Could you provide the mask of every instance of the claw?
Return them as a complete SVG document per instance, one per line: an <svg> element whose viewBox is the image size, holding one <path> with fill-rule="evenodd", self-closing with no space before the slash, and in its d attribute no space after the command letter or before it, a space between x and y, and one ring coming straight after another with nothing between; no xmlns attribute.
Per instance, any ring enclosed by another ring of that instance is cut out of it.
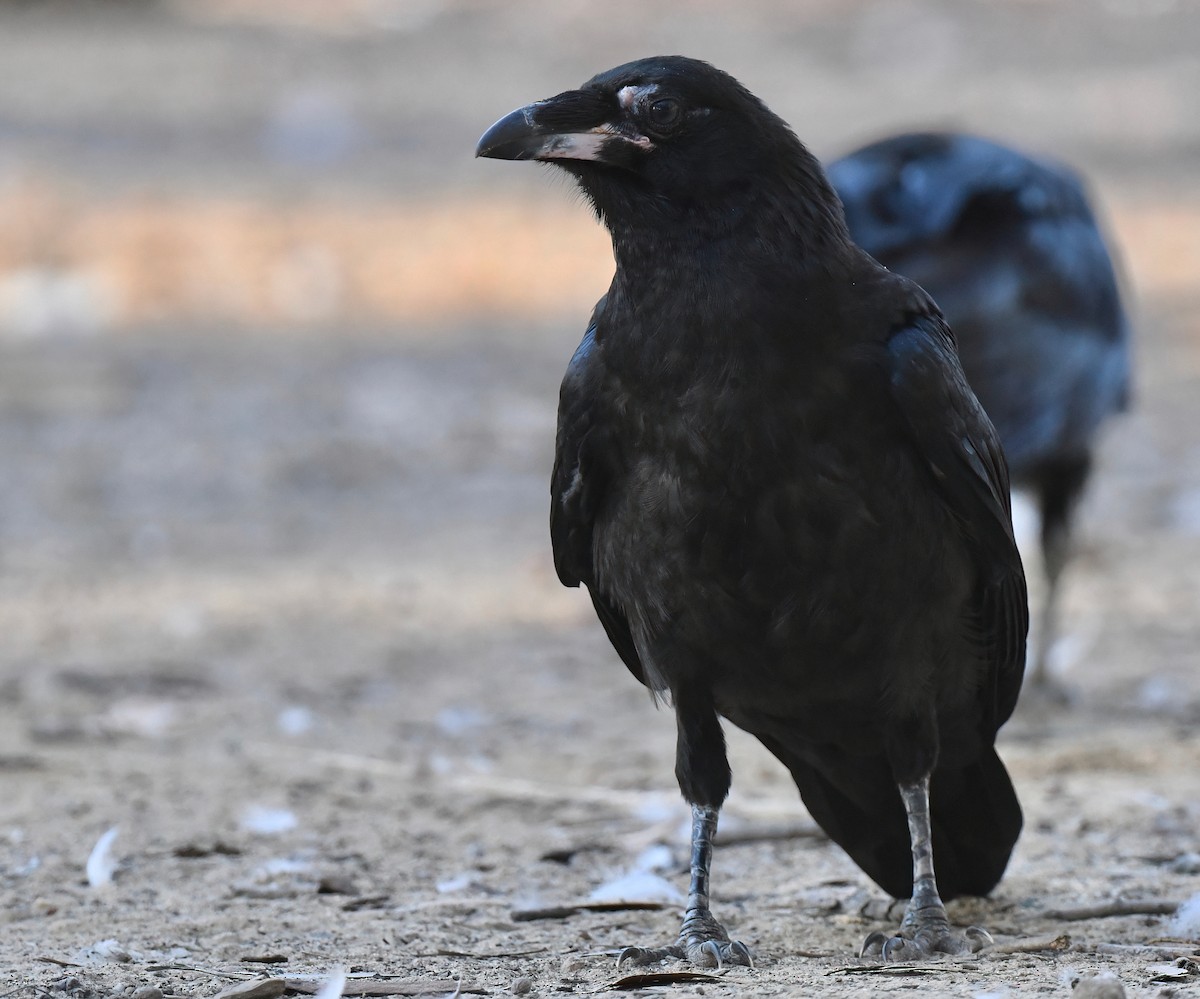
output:
<svg viewBox="0 0 1200 999"><path fill-rule="evenodd" d="M711 967L715 966L718 971L722 970L723 963L720 948L715 940L707 940L696 949L694 963L702 966Z"/></svg>
<svg viewBox="0 0 1200 999"><path fill-rule="evenodd" d="M884 944L889 940L887 935L880 931L873 931L865 939L860 949L859 957L875 956L875 949L878 948L878 952L881 956Z"/></svg>
<svg viewBox="0 0 1200 999"><path fill-rule="evenodd" d="M903 953L907 947L907 942L902 936L893 936L884 943L881 949L881 958L886 963L897 961L904 960Z"/></svg>
<svg viewBox="0 0 1200 999"><path fill-rule="evenodd" d="M964 935L969 943L969 948L971 952L976 952L995 943L994 939L990 933L982 927L976 926L970 926L964 931Z"/></svg>
<svg viewBox="0 0 1200 999"><path fill-rule="evenodd" d="M676 948L660 948L654 949L631 946L623 949L618 956L617 961L618 971L627 960L635 966L643 966L655 963L669 957L682 956Z"/></svg>
<svg viewBox="0 0 1200 999"><path fill-rule="evenodd" d="M754 964L751 952L747 946L741 941L732 941L730 945L730 958L731 962L739 964L743 963L742 959L744 958L744 964L749 968L754 969Z"/></svg>

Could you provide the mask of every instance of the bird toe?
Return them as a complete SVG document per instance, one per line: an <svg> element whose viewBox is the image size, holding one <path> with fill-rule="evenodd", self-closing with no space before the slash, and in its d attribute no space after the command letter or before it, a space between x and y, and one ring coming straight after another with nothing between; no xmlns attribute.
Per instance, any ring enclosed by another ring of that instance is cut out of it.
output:
<svg viewBox="0 0 1200 999"><path fill-rule="evenodd" d="M973 926L961 931L945 926L926 926L910 930L906 928L895 934L891 935L878 931L871 933L864 942L860 951L860 957L876 957L885 963L924 960L940 956L955 956L977 952L994 943L992 936L983 927Z"/></svg>
<svg viewBox="0 0 1200 999"><path fill-rule="evenodd" d="M866 957L881 956L885 945L889 941L889 936L881 931L876 930L870 933L864 941L860 949L859 956Z"/></svg>
<svg viewBox="0 0 1200 999"><path fill-rule="evenodd" d="M667 959L682 959L687 955L684 949L679 943L671 946L656 948L646 948L634 946L625 947L617 957L617 969L627 964L637 967L642 967L655 964Z"/></svg>
<svg viewBox="0 0 1200 999"><path fill-rule="evenodd" d="M705 967L714 967L719 970L726 965L738 965L754 968L752 955L748 947L742 941L709 939L696 946L689 946L687 950L688 960L695 965Z"/></svg>

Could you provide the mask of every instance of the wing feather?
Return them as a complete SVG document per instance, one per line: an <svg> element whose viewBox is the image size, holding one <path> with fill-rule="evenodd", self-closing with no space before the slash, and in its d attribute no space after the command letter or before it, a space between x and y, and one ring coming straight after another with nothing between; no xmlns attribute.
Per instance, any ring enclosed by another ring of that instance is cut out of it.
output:
<svg viewBox="0 0 1200 999"><path fill-rule="evenodd" d="M991 721L998 727L1013 712L1024 671L1028 610L1025 576L1013 534L1007 464L996 432L966 382L955 351L952 334L939 317L927 315L893 333L887 344L891 367L891 390L912 442L931 470L942 498L953 515L976 563L977 579L971 626L982 656L991 664L990 676L995 699Z"/></svg>
<svg viewBox="0 0 1200 999"><path fill-rule="evenodd" d="M595 575L593 537L594 527L611 483L610 461L606 460L604 427L598 421L594 390L601 363L597 333L604 302L603 298L594 311L592 321L570 362L560 390L555 460L551 480L550 530L554 563L560 581L567 586L586 586L598 616L610 640L623 662L643 684L646 676L627 619L622 609L601 592Z"/></svg>

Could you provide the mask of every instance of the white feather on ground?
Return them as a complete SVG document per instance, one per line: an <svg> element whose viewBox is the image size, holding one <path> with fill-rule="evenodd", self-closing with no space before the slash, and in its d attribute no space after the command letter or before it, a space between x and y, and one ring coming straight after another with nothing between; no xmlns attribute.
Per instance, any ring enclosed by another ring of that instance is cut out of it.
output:
<svg viewBox="0 0 1200 999"><path fill-rule="evenodd" d="M341 999L346 983L346 974L343 968L335 967L329 970L329 976L315 995L314 999Z"/></svg>
<svg viewBox="0 0 1200 999"><path fill-rule="evenodd" d="M1167 926L1172 936L1191 941L1200 940L1200 893L1196 893L1182 902Z"/></svg>
<svg viewBox="0 0 1200 999"><path fill-rule="evenodd" d="M244 831L262 835L276 835L296 828L298 821L294 813L287 808L273 808L261 805L249 805L243 809L239 824Z"/></svg>
<svg viewBox="0 0 1200 999"><path fill-rule="evenodd" d="M613 902L657 902L669 905L681 902L685 899L678 888L661 876L651 872L633 871L605 883L595 889L589 896L589 901L606 903Z"/></svg>
<svg viewBox="0 0 1200 999"><path fill-rule="evenodd" d="M103 833L93 847L86 862L86 874L88 883L92 888L110 884L117 866L117 862L113 854L112 848L119 831L118 826L113 826Z"/></svg>

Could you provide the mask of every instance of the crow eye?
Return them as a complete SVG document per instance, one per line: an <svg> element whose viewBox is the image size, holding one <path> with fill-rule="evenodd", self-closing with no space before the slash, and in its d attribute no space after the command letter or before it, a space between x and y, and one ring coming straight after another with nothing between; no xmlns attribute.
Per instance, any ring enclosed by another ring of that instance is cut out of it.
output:
<svg viewBox="0 0 1200 999"><path fill-rule="evenodd" d="M677 123L682 115L682 109L680 104L677 100L670 98L660 98L650 103L647 109L647 117L654 126L661 129L669 128Z"/></svg>

